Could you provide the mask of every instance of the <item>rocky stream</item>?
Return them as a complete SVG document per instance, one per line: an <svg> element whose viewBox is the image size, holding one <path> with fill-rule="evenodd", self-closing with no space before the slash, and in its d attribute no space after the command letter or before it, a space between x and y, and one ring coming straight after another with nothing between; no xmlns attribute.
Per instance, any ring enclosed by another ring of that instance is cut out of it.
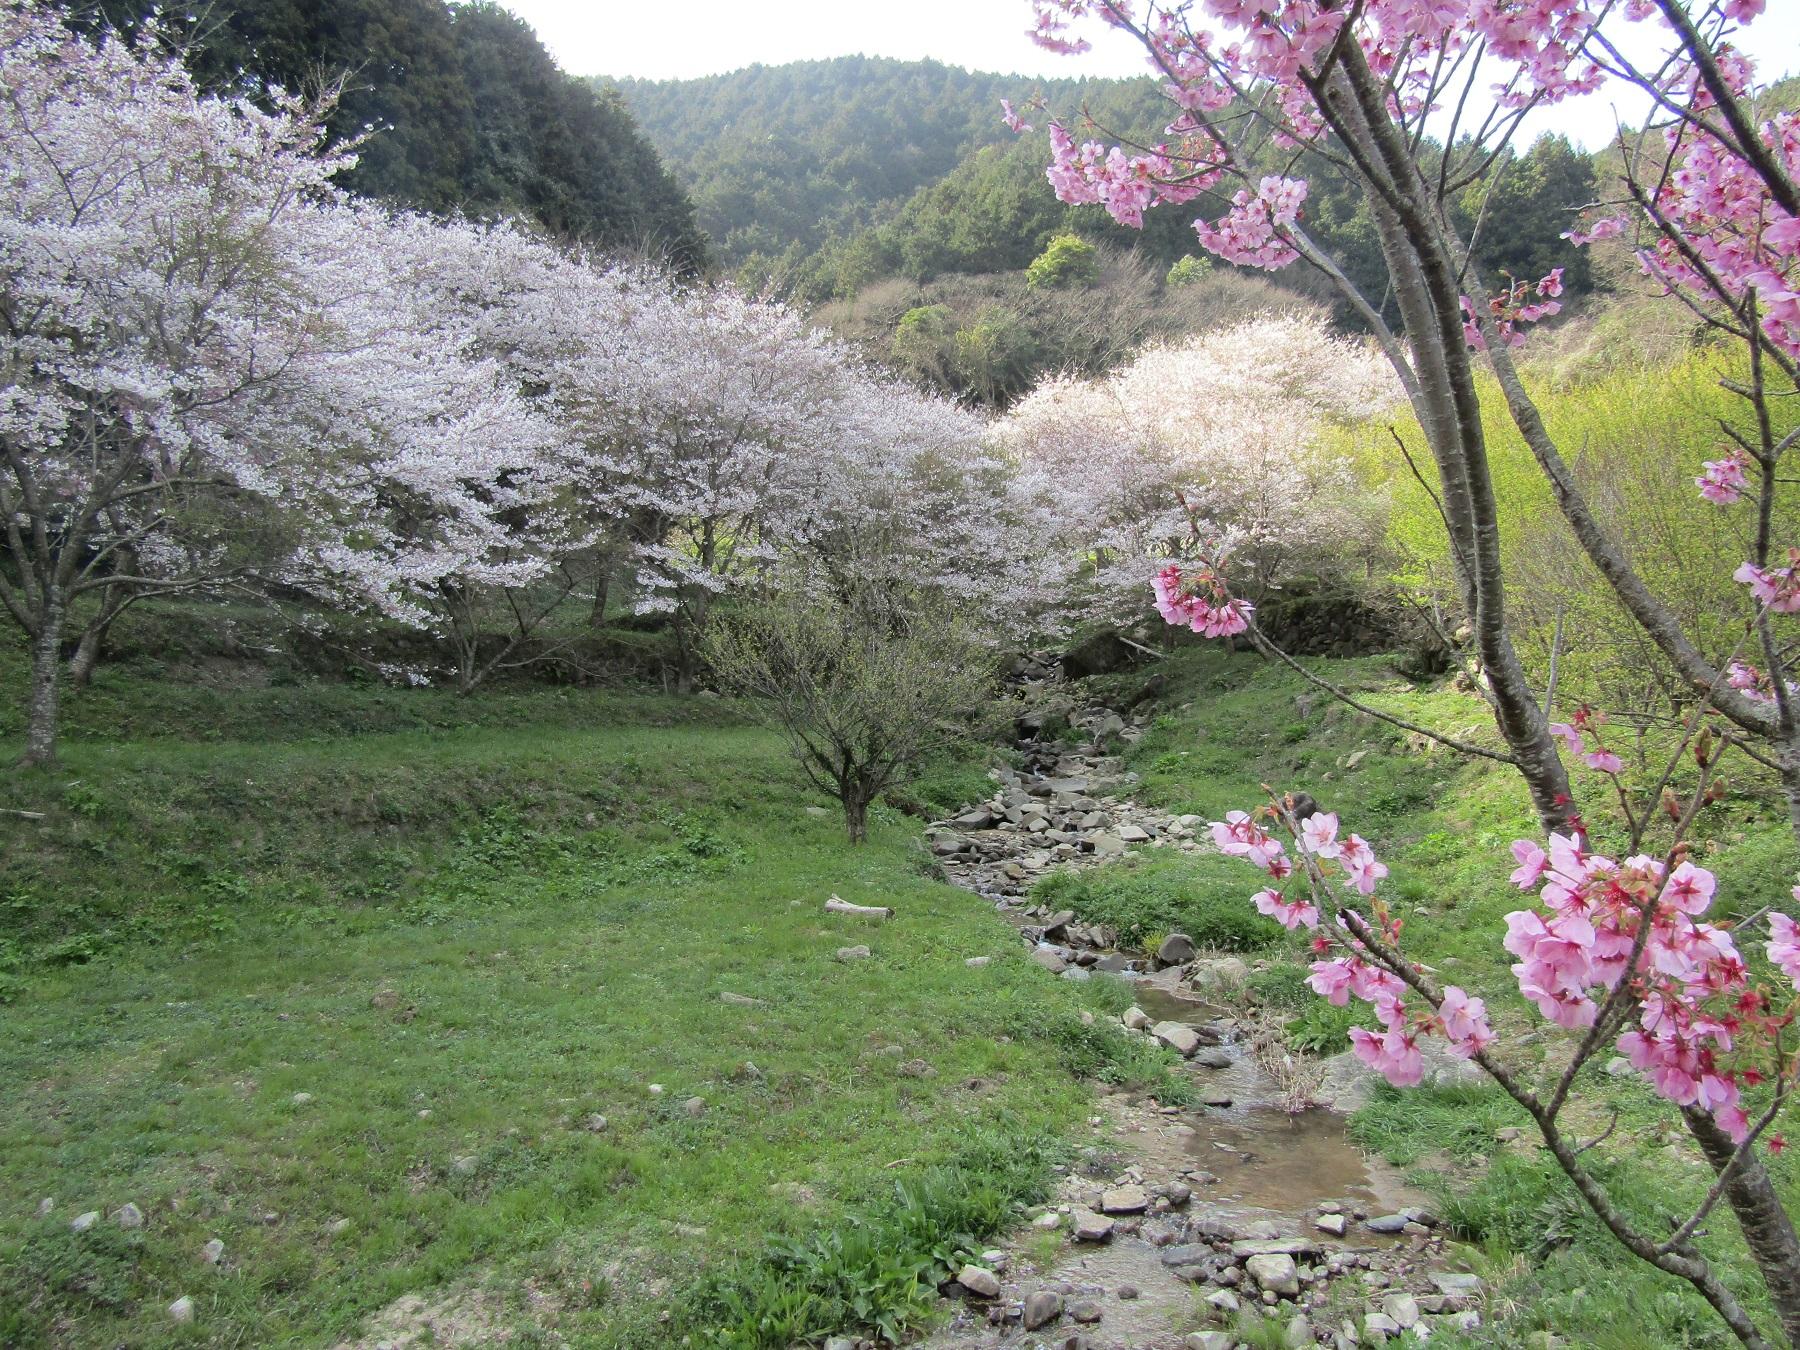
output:
<svg viewBox="0 0 1800 1350"><path fill-rule="evenodd" d="M1357 1346L1481 1325L1482 1281L1453 1265L1437 1219L1394 1170L1356 1149L1342 1114L1360 1103L1371 1079L1352 1055L1311 1063L1289 1054L1276 1024L1259 1018L1241 993L1250 970L1238 956L1201 953L1186 935L1172 934L1152 954L1121 951L1112 931L1032 904L1031 883L1053 869L1101 865L1139 848L1201 849L1204 820L1151 810L1130 798L1137 779L1106 748L1138 738L1148 717L1070 701L1049 658L1033 658L1014 675L1030 709L1052 694L1086 742L1075 746L1044 739L1041 712L1020 719L1022 768L999 770L994 796L929 829L930 846L952 881L982 898L1017 927L1034 960L1062 979L1127 979L1136 993L1122 1026L1181 1055L1198 1088L1195 1108L1162 1105L1151 1096L1103 1089L1090 1144L1063 1177L1059 1193L1008 1246L984 1253L945 1290L952 1312L926 1350L967 1350L998 1346L1050 1350L1228 1350L1246 1343L1250 1319L1267 1319L1256 1344ZM1447 1058L1430 1067L1437 1081L1458 1078L1471 1067Z"/></svg>

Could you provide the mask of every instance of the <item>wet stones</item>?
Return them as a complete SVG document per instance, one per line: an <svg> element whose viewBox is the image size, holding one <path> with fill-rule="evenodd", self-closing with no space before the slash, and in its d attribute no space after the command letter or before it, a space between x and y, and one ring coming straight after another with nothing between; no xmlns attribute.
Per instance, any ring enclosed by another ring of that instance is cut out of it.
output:
<svg viewBox="0 0 1800 1350"><path fill-rule="evenodd" d="M1136 1185L1127 1185L1106 1190L1102 1195L1099 1208L1104 1215L1140 1215L1150 1208L1151 1200L1146 1188Z"/></svg>
<svg viewBox="0 0 1800 1350"><path fill-rule="evenodd" d="M1021 1321L1025 1331L1035 1331L1055 1320L1062 1315L1064 1304L1062 1294L1049 1290L1037 1290L1024 1299Z"/></svg>
<svg viewBox="0 0 1800 1350"><path fill-rule="evenodd" d="M1088 1242L1093 1243L1104 1242L1112 1237L1115 1227L1114 1220L1091 1210L1082 1209L1076 1211L1074 1217L1073 1237L1078 1242Z"/></svg>

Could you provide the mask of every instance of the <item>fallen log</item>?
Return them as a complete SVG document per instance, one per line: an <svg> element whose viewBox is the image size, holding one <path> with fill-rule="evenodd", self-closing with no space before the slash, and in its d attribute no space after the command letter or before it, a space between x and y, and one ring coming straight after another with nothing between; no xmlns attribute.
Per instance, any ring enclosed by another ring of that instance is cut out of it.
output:
<svg viewBox="0 0 1800 1350"><path fill-rule="evenodd" d="M843 900L834 894L825 903L824 907L827 912L846 914L885 919L892 917L893 909L885 907L856 905Z"/></svg>

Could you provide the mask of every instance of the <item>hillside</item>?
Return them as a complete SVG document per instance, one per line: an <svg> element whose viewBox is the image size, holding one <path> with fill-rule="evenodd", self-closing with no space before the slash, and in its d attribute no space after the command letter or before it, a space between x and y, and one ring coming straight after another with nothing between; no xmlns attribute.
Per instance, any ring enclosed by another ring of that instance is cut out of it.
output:
<svg viewBox="0 0 1800 1350"><path fill-rule="evenodd" d="M528 25L495 3L448 5L441 0L224 0L183 13L144 0L57 0L84 23L98 19L130 34L159 10L164 32L182 45L190 69L203 86L267 102L274 89L310 93L338 79L344 84L328 129L336 141L352 140L373 128L343 184L355 193L434 213L524 216L558 237L606 248L654 253L688 269L702 265L707 251L691 205L621 101L561 72Z"/></svg>

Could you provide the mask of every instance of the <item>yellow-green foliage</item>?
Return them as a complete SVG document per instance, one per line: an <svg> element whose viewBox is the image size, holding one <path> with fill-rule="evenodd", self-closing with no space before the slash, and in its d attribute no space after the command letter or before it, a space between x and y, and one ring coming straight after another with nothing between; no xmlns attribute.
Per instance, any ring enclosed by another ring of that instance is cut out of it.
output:
<svg viewBox="0 0 1800 1350"><path fill-rule="evenodd" d="M1704 460L1720 458L1731 447L1720 422L1749 432L1749 405L1719 382L1740 375L1728 354L1696 349L1670 364L1623 367L1568 380L1528 369L1524 377L1548 428L1597 515L1626 546L1636 569L1710 654L1722 659L1737 647L1750 611L1730 572L1748 556L1752 506L1717 507L1700 499L1694 481ZM1479 383L1486 440L1498 502L1512 622L1524 657L1541 669L1548 659L1559 610L1564 614L1565 689L1582 696L1641 697L1673 686L1672 678L1576 543L1490 376ZM1434 490L1436 477L1419 425L1409 414L1360 425L1340 433L1366 482L1391 493L1389 537L1402 585L1454 602L1449 547L1434 502L1406 468L1390 430L1397 431ZM1776 544L1795 539L1799 502L1790 488L1777 506Z"/></svg>

